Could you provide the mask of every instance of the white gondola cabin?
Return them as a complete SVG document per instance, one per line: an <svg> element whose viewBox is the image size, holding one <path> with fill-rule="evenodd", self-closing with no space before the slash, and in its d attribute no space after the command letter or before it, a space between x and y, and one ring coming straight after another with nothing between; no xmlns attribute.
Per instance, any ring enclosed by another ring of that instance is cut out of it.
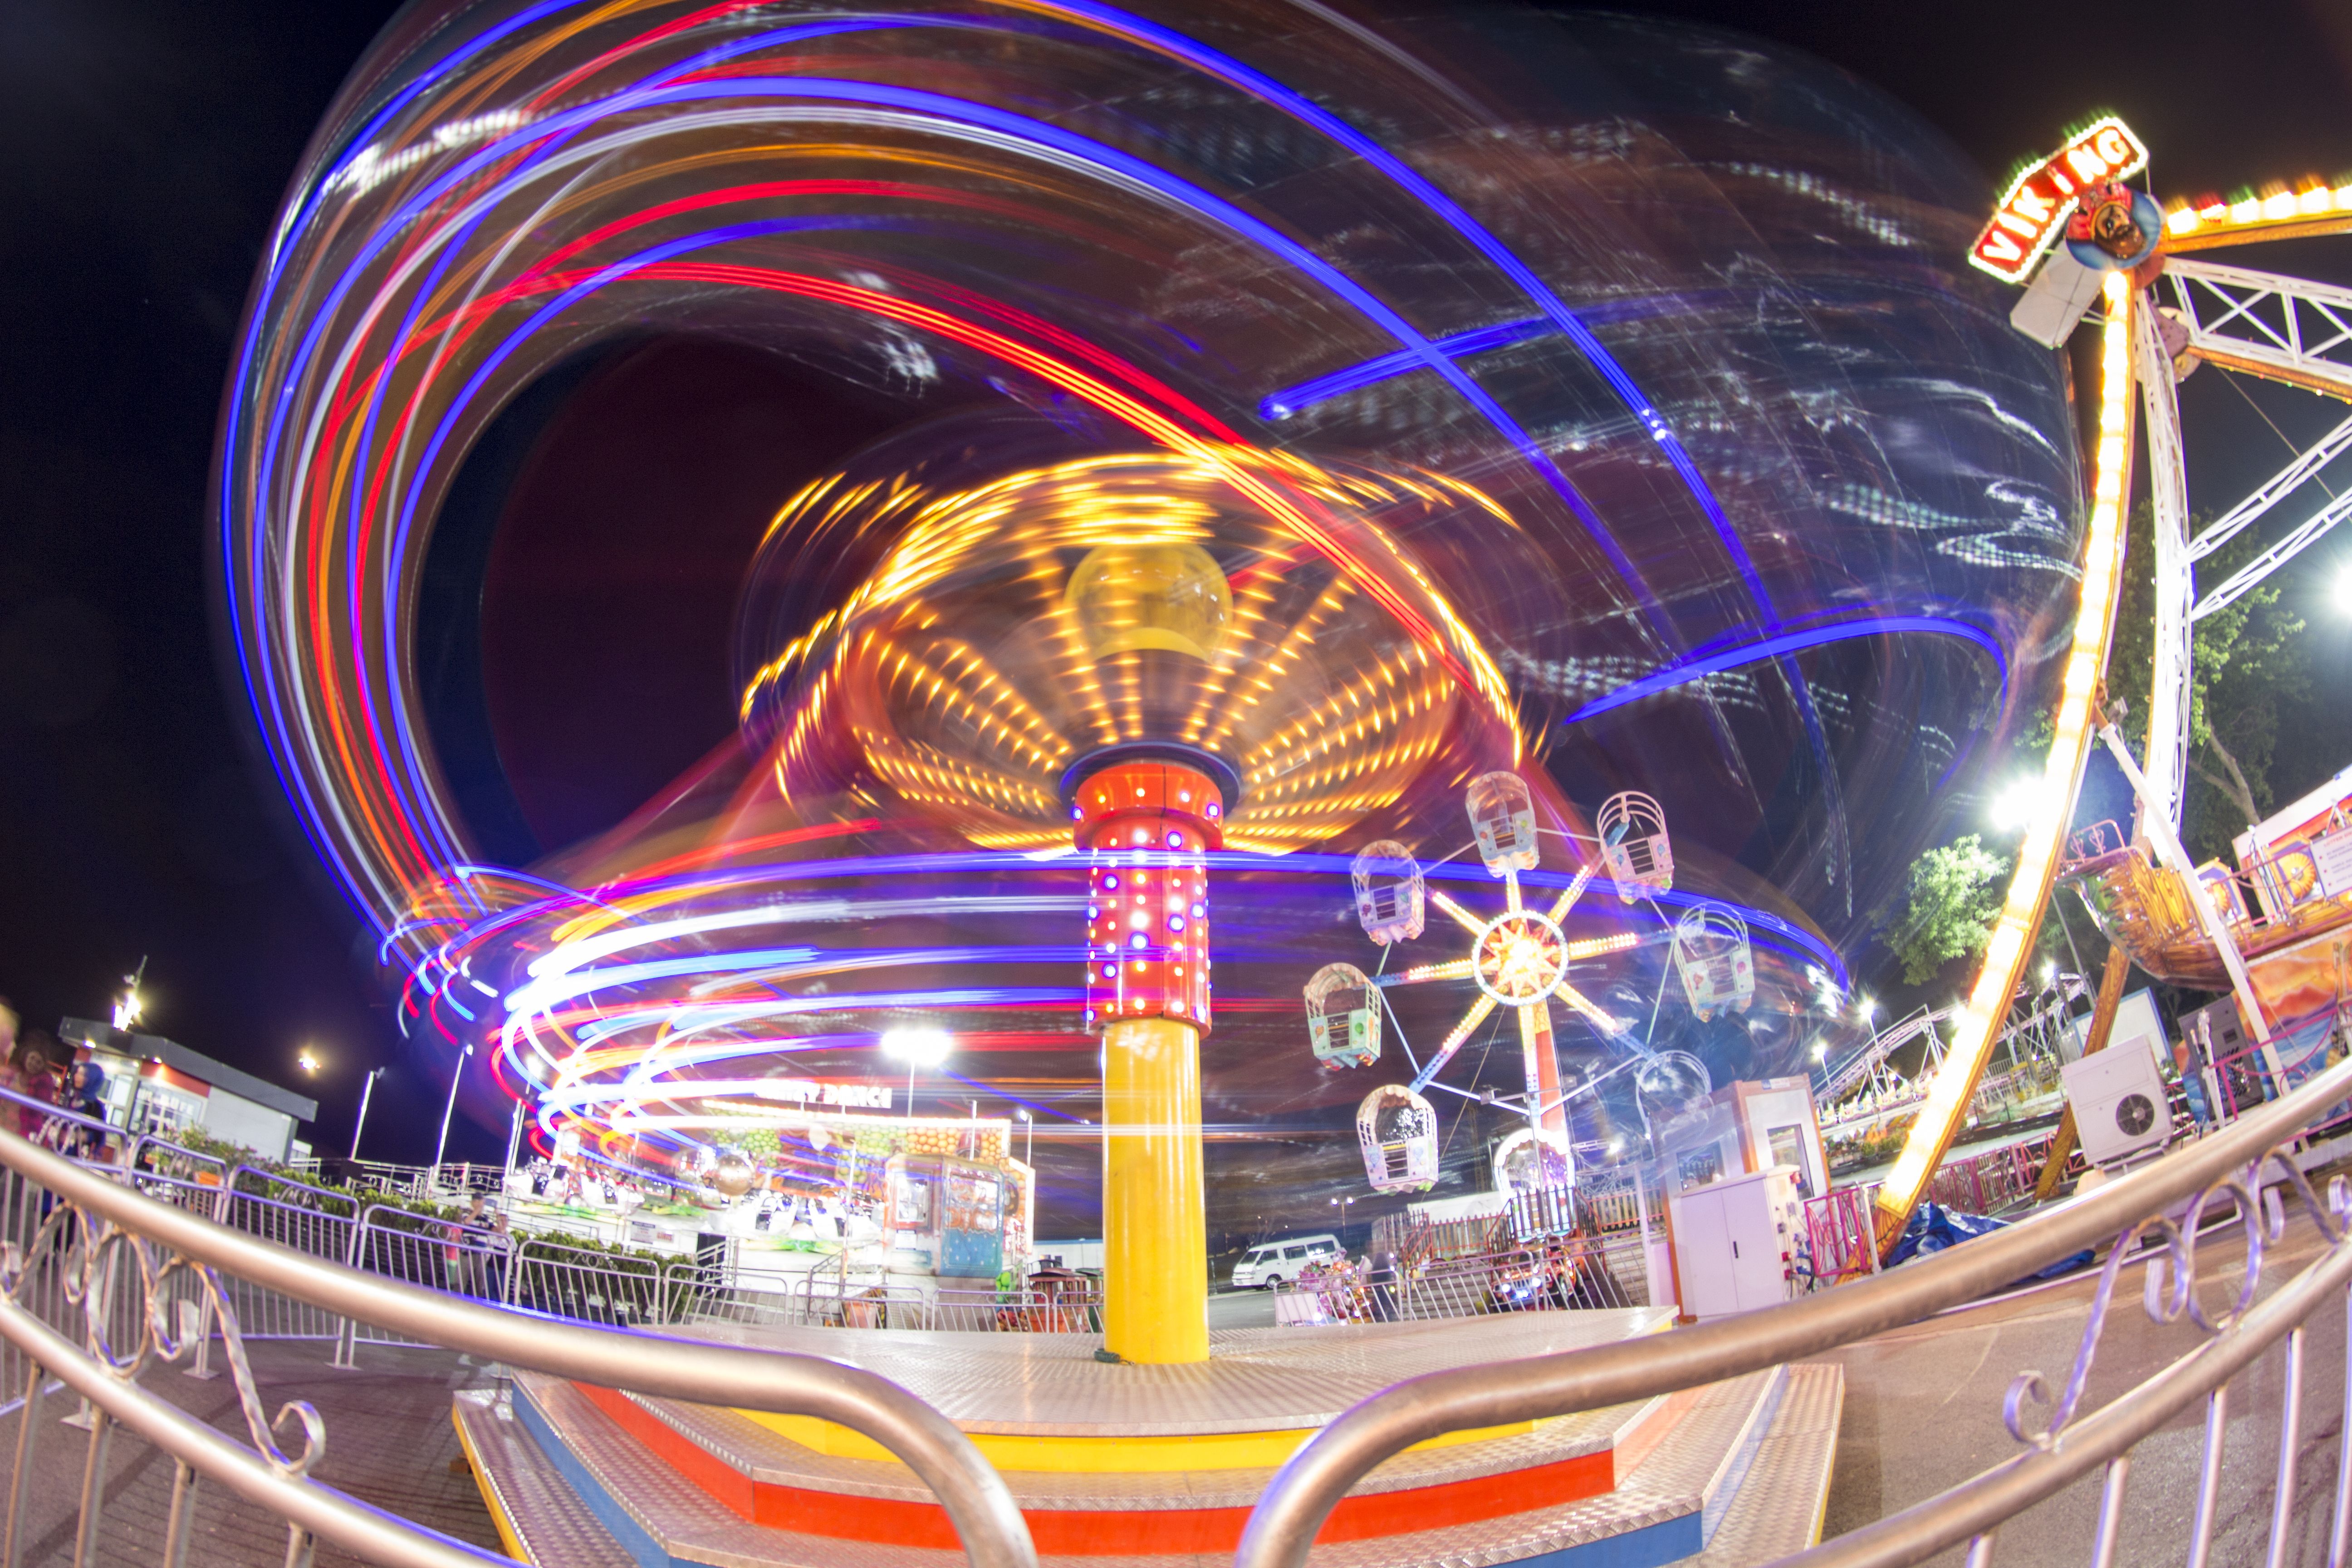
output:
<svg viewBox="0 0 2352 1568"><path fill-rule="evenodd" d="M1367 1066L1378 1060L1381 1050L1381 1003L1371 979L1353 965L1334 963L1316 972L1304 989L1314 1057L1321 1066L1334 1069Z"/></svg>
<svg viewBox="0 0 2352 1568"><path fill-rule="evenodd" d="M1675 924L1672 951L1673 959L1693 1012L1702 1022L1723 1009L1744 1013L1752 1002L1755 988L1750 942L1745 921L1729 909L1713 903L1694 906Z"/></svg>
<svg viewBox="0 0 2352 1568"><path fill-rule="evenodd" d="M1399 1084L1374 1089L1360 1103L1357 1116L1357 1129L1370 1184L1376 1192L1409 1192L1428 1190L1437 1179L1439 1149L1435 1113L1429 1102L1412 1089Z"/></svg>
<svg viewBox="0 0 2352 1568"><path fill-rule="evenodd" d="M1405 846L1393 840L1381 840L1366 845L1352 859L1350 872L1358 917L1369 938L1380 944L1418 938L1423 931L1425 913L1424 882L1419 867Z"/></svg>
<svg viewBox="0 0 2352 1568"><path fill-rule="evenodd" d="M1521 1128L1506 1136L1495 1148L1491 1168L1496 1191L1507 1194L1571 1186L1574 1183L1574 1165L1566 1139L1551 1129Z"/></svg>
<svg viewBox="0 0 2352 1568"><path fill-rule="evenodd" d="M1631 904L1638 895L1666 891L1673 887L1674 861L1662 809L1654 799L1641 792L1628 791L1611 796L1601 807L1596 823L1606 867L1622 901Z"/></svg>
<svg viewBox="0 0 2352 1568"><path fill-rule="evenodd" d="M1481 858L1489 872L1500 878L1507 870L1535 869L1538 863L1538 848L1532 795L1526 782L1514 773L1497 770L1471 780L1465 800Z"/></svg>

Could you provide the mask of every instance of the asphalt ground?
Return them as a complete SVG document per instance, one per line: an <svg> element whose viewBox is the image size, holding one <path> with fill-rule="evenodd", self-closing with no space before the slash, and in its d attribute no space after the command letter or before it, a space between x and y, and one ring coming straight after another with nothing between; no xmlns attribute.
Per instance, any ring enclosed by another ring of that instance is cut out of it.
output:
<svg viewBox="0 0 2352 1568"><path fill-rule="evenodd" d="M1228 1290L1212 1292L1208 1305L1209 1328L1213 1331L1274 1326L1276 1322L1274 1292L1260 1290Z"/></svg>

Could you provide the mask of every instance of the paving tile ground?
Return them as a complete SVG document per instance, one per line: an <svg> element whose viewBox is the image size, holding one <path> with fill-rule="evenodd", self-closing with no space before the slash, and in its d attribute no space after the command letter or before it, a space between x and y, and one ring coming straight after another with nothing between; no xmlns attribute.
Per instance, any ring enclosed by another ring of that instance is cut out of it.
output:
<svg viewBox="0 0 2352 1568"><path fill-rule="evenodd" d="M1915 1505L2014 1456L2021 1450L2001 1422L2002 1394L2019 1372L2038 1370L2054 1389L2073 1367L2092 1303L2092 1286L2076 1282L1912 1326L1818 1358L1843 1365L1847 1385L1826 1523L1832 1536ZM2231 1382L2219 1521L2210 1563L2234 1568L2265 1562L2278 1462L2285 1357L2275 1345ZM2346 1316L2338 1302L2308 1320L2295 1462L2297 1487L2281 1560L2290 1565L2325 1563L2345 1411ZM2205 1416L2201 1400L2174 1417L2135 1449L2116 1562L2122 1568L2184 1562L2194 1512ZM2155 1324L2142 1310L2142 1268L2131 1265L2119 1279L2080 1408L2088 1415L2194 1348L2205 1336L2190 1323ZM2002 1568L2073 1568L2089 1560L2100 1500L2097 1471L2011 1521L1999 1534L1993 1561ZM2208 1309L2221 1310L2242 1279L2245 1249L2235 1230L2198 1248ZM2264 1296L2311 1263L2320 1245L2307 1219L2295 1214L2284 1243L2265 1249L2261 1289ZM1964 1555L1958 1547L1931 1561L1957 1566Z"/></svg>
<svg viewBox="0 0 2352 1568"><path fill-rule="evenodd" d="M446 1352L362 1346L354 1373L332 1370L327 1342L261 1342L249 1347L264 1409L273 1415L288 1400L309 1400L320 1413L328 1437L313 1475L365 1502L496 1552L500 1547L488 1514L463 1461L449 1415L452 1393L490 1382L479 1363ZM102 1531L95 1561L109 1567L160 1563L174 1472L172 1458L120 1427L110 1437ZM60 1390L47 1396L39 1422L25 1568L70 1568L88 1437L60 1420L76 1413L79 1403ZM277 1568L286 1558L286 1528L254 1505L209 1483L199 1492L190 1563L210 1568ZM145 1386L245 1442L245 1426L231 1379L194 1380L170 1367L150 1370ZM0 1464L13 1460L18 1439L19 1415L0 1417ZM321 1542L315 1562L322 1568L344 1568L363 1561Z"/></svg>

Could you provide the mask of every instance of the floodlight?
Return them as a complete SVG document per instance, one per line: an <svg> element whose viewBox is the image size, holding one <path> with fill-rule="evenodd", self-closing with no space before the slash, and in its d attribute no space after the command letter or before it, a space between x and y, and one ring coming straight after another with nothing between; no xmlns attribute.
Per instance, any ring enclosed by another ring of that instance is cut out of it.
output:
<svg viewBox="0 0 2352 1568"><path fill-rule="evenodd" d="M951 1055L952 1038L946 1031L930 1027L910 1027L887 1030L881 1036L880 1046L885 1054L911 1067L938 1068Z"/></svg>

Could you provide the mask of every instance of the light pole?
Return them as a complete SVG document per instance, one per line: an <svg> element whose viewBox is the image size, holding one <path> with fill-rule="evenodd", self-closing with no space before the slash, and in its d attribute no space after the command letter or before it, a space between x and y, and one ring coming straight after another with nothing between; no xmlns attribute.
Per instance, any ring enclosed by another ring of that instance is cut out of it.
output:
<svg viewBox="0 0 2352 1568"><path fill-rule="evenodd" d="M124 977L125 990L114 1005L111 1016L112 1026L119 1031L128 1031L138 1022L143 1011L143 1001L139 989L148 960L143 954L134 973Z"/></svg>
<svg viewBox="0 0 2352 1568"><path fill-rule="evenodd" d="M509 1140L506 1153L505 1173L509 1173L514 1170L521 1133L523 1116L523 1100L519 1097L515 1102L511 1120Z"/></svg>
<svg viewBox="0 0 2352 1568"><path fill-rule="evenodd" d="M355 1162L374 1083L386 1069L381 1066L367 1072L363 1078L362 1100L358 1111L352 1142L350 1157Z"/></svg>
<svg viewBox="0 0 2352 1568"><path fill-rule="evenodd" d="M1034 1168L1034 1118L1027 1107L1018 1107L1015 1115L1024 1125L1024 1163Z"/></svg>
<svg viewBox="0 0 2352 1568"><path fill-rule="evenodd" d="M433 1175L434 1185L437 1188L440 1184L447 1134L457 1092L462 1079L465 1061L471 1057L473 1047L467 1043L453 1070L453 1077L441 1121Z"/></svg>
<svg viewBox="0 0 2352 1568"><path fill-rule="evenodd" d="M947 1060L952 1049L952 1037L945 1031L931 1027L913 1027L887 1030L879 1042L885 1054L908 1065L907 1111L911 1127L915 1109L914 1089L918 1068L937 1068Z"/></svg>

